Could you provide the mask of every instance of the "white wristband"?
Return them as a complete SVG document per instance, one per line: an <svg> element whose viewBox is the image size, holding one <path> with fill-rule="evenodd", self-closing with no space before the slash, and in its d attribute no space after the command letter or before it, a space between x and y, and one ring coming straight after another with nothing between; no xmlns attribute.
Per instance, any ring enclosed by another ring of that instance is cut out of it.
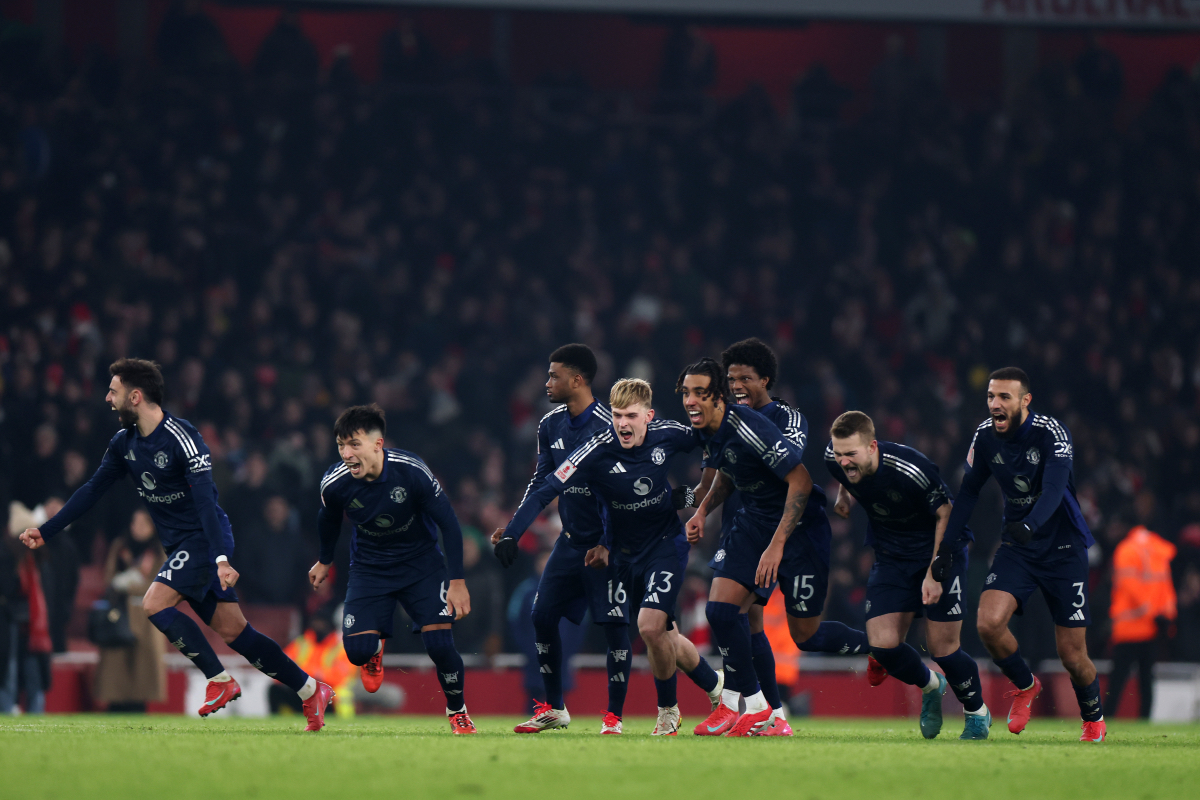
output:
<svg viewBox="0 0 1200 800"><path fill-rule="evenodd" d="M224 555L219 555L215 560L216 563L228 563L228 558Z"/></svg>

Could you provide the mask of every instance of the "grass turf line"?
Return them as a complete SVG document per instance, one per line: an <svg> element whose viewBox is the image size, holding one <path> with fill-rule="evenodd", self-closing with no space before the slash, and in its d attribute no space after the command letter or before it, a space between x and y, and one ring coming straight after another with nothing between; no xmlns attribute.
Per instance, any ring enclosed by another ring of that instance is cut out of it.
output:
<svg viewBox="0 0 1200 800"><path fill-rule="evenodd" d="M599 718L576 718L570 730L523 736L510 732L518 717L478 717L479 736L453 737L443 717L361 717L348 723L335 719L318 735L304 735L302 717L268 719L92 716L0 718L0 798L220 798L457 797L676 798L764 796L824 800L991 797L1143 800L1194 797L1200 777L1200 726L1116 722L1103 745L1078 743L1078 721L1035 719L1020 737L1009 734L1001 717L987 742L957 742L962 722L951 716L937 741L922 740L915 719L849 720L809 719L793 721L796 737L737 740L684 735L669 740L650 736L653 718L627 718L623 737L599 737Z"/></svg>

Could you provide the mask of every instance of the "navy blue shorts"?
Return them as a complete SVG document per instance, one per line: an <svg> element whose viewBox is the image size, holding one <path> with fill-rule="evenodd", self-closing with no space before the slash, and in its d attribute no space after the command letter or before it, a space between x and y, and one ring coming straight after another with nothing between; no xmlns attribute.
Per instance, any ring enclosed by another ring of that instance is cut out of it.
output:
<svg viewBox="0 0 1200 800"><path fill-rule="evenodd" d="M650 608L666 612L668 619L667 629L670 630L675 620L676 603L685 575L690 547L683 535L661 538L637 556L624 560L618 555L615 566L618 590L625 593L624 599L630 603L626 619L636 618L635 609Z"/></svg>
<svg viewBox="0 0 1200 800"><path fill-rule="evenodd" d="M1022 614L1024 603L1036 588L1040 588L1056 625L1063 627L1086 627L1091 623L1088 583L1087 548L1080 542L1071 543L1064 548L1039 557L1029 557L1020 552L1019 547L1005 542L997 551L983 589L1004 591L1016 598L1018 605L1016 614Z"/></svg>
<svg viewBox="0 0 1200 800"><path fill-rule="evenodd" d="M534 603L534 611L562 616L577 624L581 623L586 612L590 609L593 621L598 624L628 624L628 603L620 604L614 599L626 593L611 562L608 568L602 570L585 566L584 559L588 548L578 548L564 537L560 537L555 544L540 578Z"/></svg>
<svg viewBox="0 0 1200 800"><path fill-rule="evenodd" d="M943 592L938 602L930 606L923 606L921 587L930 564L929 560L918 560L883 558L876 561L871 570L867 585L865 610L867 619L893 613L913 612L916 617L927 616L930 621L962 622L967 608L963 594L969 562L966 548L955 555L952 573L942 584Z"/></svg>
<svg viewBox="0 0 1200 800"><path fill-rule="evenodd" d="M779 588L785 598L785 607L788 615L800 618L818 617L822 614L828 591L829 571L829 561L828 557L816 552L814 548L808 548L807 553L797 554L781 563L779 571Z"/></svg>
<svg viewBox="0 0 1200 800"><path fill-rule="evenodd" d="M762 554L774 533L755 530L753 525L743 513L734 517L715 554L707 565L714 570L714 578L724 578L738 583L757 596L756 602L767 603L775 586L759 587L755 585L756 574Z"/></svg>
<svg viewBox="0 0 1200 800"><path fill-rule="evenodd" d="M412 632L418 634L423 626L454 622L454 616L447 611L446 594L449 586L448 575L442 555L434 548L424 555L397 568L394 575L385 575L373 570L351 568L343 614L343 635L349 635L374 630L379 631L381 638L390 638L393 634L393 618L397 601L413 621Z"/></svg>
<svg viewBox="0 0 1200 800"><path fill-rule="evenodd" d="M182 541L167 554L167 558L154 581L168 586L183 596L206 624L211 622L217 602L237 602L238 598L233 587L222 589L217 571L217 565L213 560L218 554L210 554L208 542L203 532L197 532ZM228 547L224 554L233 562L232 547Z"/></svg>

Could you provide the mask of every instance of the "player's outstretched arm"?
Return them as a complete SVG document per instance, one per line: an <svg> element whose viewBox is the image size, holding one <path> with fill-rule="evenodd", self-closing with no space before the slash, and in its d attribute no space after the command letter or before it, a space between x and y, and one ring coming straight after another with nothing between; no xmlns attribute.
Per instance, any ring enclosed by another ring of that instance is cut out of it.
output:
<svg viewBox="0 0 1200 800"><path fill-rule="evenodd" d="M42 544L34 545L26 541L25 534L36 530L39 540L43 543L74 522L94 506L109 488L124 472L121 456L114 456L111 444L95 473L87 482L73 493L57 514L36 529L30 529L21 535L21 541L33 550Z"/></svg>
<svg viewBox="0 0 1200 800"><path fill-rule="evenodd" d="M38 528L27 528L19 537L20 542L30 549L35 550L43 546L46 542Z"/></svg>
<svg viewBox="0 0 1200 800"><path fill-rule="evenodd" d="M986 458L974 458L974 444L972 444L971 455L969 455L962 482L951 512L946 531L938 551L951 556L961 548L962 534L978 501L981 490L991 476L991 471ZM972 461L980 462L973 465Z"/></svg>
<svg viewBox="0 0 1200 800"><path fill-rule="evenodd" d="M778 579L778 567L782 560L785 545L802 516L813 487L811 476L803 464L797 464L787 474L786 479L788 487L783 514L771 542L763 553L756 571L756 585L764 587L770 586Z"/></svg>

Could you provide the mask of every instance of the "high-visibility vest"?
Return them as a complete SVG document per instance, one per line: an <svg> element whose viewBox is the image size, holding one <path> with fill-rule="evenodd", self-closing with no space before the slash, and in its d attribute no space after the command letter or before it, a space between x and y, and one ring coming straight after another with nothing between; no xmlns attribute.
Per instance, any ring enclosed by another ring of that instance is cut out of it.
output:
<svg viewBox="0 0 1200 800"><path fill-rule="evenodd" d="M1170 571L1170 563L1177 551L1174 545L1140 524L1133 528L1115 549L1113 563L1113 585L1110 612L1113 644L1153 640L1157 635L1156 617L1176 618L1176 594Z"/></svg>
<svg viewBox="0 0 1200 800"><path fill-rule="evenodd" d="M791 637L788 626L784 595L780 592L773 592L770 600L764 610L764 629L774 654L776 669L776 676L778 683L787 686L793 686L798 679L799 671L800 652Z"/></svg>

